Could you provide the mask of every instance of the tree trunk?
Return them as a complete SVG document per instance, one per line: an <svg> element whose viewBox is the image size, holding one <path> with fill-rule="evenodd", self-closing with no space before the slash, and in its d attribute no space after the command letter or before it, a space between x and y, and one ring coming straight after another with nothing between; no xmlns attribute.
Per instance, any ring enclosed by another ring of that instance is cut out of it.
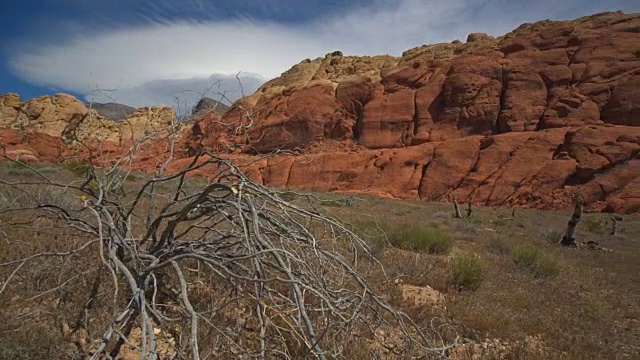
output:
<svg viewBox="0 0 640 360"><path fill-rule="evenodd" d="M582 199L580 195L576 195L574 199L575 208L573 214L568 223L567 229L565 234L561 242L562 245L567 246L572 246L577 247L577 243L575 237L575 230L581 218L582 213L583 209L583 203Z"/></svg>
<svg viewBox="0 0 640 360"><path fill-rule="evenodd" d="M462 217L459 206L457 202L457 200L455 196L453 198L454 209L455 211L455 218L463 219L462 218Z"/></svg>
<svg viewBox="0 0 640 360"><path fill-rule="evenodd" d="M618 229L619 223L621 223L623 221L623 217L619 215L614 215L612 219L613 223L612 224L612 229L610 233L610 235L616 236L618 232L619 228ZM621 232L623 232L623 229L621 229Z"/></svg>

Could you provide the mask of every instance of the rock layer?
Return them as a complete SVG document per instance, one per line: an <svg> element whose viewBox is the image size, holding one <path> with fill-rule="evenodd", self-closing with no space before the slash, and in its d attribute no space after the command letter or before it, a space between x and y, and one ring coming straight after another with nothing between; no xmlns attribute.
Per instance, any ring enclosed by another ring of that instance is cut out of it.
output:
<svg viewBox="0 0 640 360"><path fill-rule="evenodd" d="M205 149L228 157L257 181L272 187L373 194L385 197L445 201L454 198L480 205L569 208L574 192L582 195L588 210L634 213L640 209L640 14L605 13L565 22L546 21L525 25L498 39L479 33L470 34L466 42L427 45L408 50L400 56L354 57L337 51L315 60L307 59L261 87L256 93L240 100L221 116L208 110L187 123L174 123L175 115L170 108L140 108L122 122L108 121L69 95L61 94L22 102L16 94L0 95L0 140L6 156L32 161L63 161L71 156L88 157L91 150L99 148L113 160L123 155L137 138L144 137L149 141L142 142L133 166L144 171L154 171L168 156L171 148L174 161L168 170L177 171L191 162L193 156ZM202 168L200 174L206 176L214 170ZM268 157L254 155L275 152L279 153Z"/></svg>
<svg viewBox="0 0 640 360"><path fill-rule="evenodd" d="M470 34L467 43L435 44L408 50L400 57L354 57L335 52L314 60L306 60L264 85L248 99L235 105L222 119L229 122L250 114L254 121L252 131L235 141L248 145L258 152L305 147L313 140L352 138L367 147L377 149L408 146L474 135L488 135L594 124L611 124L640 126L640 69L639 42L640 14L605 13L569 21L547 21L523 25L505 36L495 39L484 34Z"/></svg>

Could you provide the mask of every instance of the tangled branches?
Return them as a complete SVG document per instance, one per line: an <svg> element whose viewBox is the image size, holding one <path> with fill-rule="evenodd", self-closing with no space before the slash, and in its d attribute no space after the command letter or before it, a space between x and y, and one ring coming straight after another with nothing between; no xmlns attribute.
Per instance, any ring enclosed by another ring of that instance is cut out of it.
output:
<svg viewBox="0 0 640 360"><path fill-rule="evenodd" d="M365 264L376 264L365 243L338 220L324 214L313 207L286 201L275 191L250 180L240 169L224 159L207 153L194 159L188 167L174 174L165 174L164 168L132 191L127 182L130 172L117 166L101 170L91 167L83 183L60 184L53 181L17 182L0 182L2 187L23 195L24 202L3 204L0 214L37 213L36 217L47 219L78 239L71 248L32 254L1 263L2 274L8 274L0 292L0 296L32 261L53 258L81 258L89 261L81 274L95 274L95 282L83 309L85 321L78 321L72 331L84 329L85 339L81 350L93 359L115 358L128 348L135 348L141 359L156 358L305 358L342 358L354 353L353 346L375 358L381 351L398 356L435 357L447 350L435 332L420 329L407 315L391 306L388 299L377 294L359 269ZM33 189L44 184L51 189L62 189L67 196L79 200L60 202L37 195ZM187 176L204 168L213 175L200 187ZM98 317L99 311L105 321L89 324L87 318Z"/></svg>

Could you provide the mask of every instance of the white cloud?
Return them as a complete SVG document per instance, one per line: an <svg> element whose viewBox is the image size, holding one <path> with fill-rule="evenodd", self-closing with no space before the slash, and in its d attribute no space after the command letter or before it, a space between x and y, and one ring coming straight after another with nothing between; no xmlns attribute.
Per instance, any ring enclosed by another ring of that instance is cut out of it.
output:
<svg viewBox="0 0 640 360"><path fill-rule="evenodd" d="M511 1L501 0L372 0L369 5L347 13L321 17L312 23L288 25L250 21L172 22L158 18L144 26L110 31L106 30L77 36L66 43L46 46L34 44L18 49L17 55L10 59L10 66L16 74L35 84L54 86L80 93L87 93L96 88L120 88L115 94L120 101L134 105L166 102L167 93L173 92L175 86L204 86L210 79L211 73L229 76L243 71L258 74L253 81L261 77L269 79L276 76L304 58L314 58L334 50L341 50L347 54L385 54L398 55L404 50L427 43L450 41L456 39L466 40L467 33L477 31L500 35L516 27L523 22L557 17L576 7L578 0L570 0L560 6L549 0L542 0L521 12ZM583 6L583 12L592 9Z"/></svg>
<svg viewBox="0 0 640 360"><path fill-rule="evenodd" d="M292 65L296 62L294 56L301 54L312 54L317 45L304 40L304 35L277 25L242 22L205 24L183 22L171 24L157 24L142 28L133 28L100 34L77 37L68 43L28 50L11 59L10 66L29 81L47 85L54 85L82 92L97 87L133 87L149 81L167 79L186 79L196 77L209 77L212 73L235 74L242 71L257 73L267 77L277 76L283 71L283 67Z"/></svg>

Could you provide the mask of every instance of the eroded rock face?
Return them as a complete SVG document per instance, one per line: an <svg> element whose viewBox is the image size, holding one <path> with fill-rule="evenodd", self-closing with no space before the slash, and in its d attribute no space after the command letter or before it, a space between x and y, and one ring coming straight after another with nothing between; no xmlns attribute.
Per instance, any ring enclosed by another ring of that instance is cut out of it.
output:
<svg viewBox="0 0 640 360"><path fill-rule="evenodd" d="M88 111L84 104L73 96L65 94L57 94L53 96L46 96L30 100L23 103L19 103L19 98L14 94L10 94L3 97L5 100L0 103L2 106L0 122L0 127L10 128L18 130L29 130L53 136L60 136L71 121L74 116L84 117Z"/></svg>
<svg viewBox="0 0 640 360"><path fill-rule="evenodd" d="M202 111L213 111L216 115L220 116L224 114L228 110L228 106L218 101L208 97L202 97L194 107L191 114L195 114Z"/></svg>
<svg viewBox="0 0 640 360"><path fill-rule="evenodd" d="M324 128L336 125L340 136L352 136L362 145L375 149L407 146L473 135L487 135L606 123L640 127L640 91L636 91L640 83L640 59L637 46L640 14L607 13L563 22L546 21L525 25L498 39L479 33L470 34L466 43L459 42L421 46L407 51L400 58L386 57L351 57L336 53L319 59L304 61L265 85L252 97L255 126L250 136L253 140L241 139L237 142L250 142L258 152L282 148L304 147L312 140L335 138L337 134ZM300 97L304 99L312 116L300 113ZM233 107L223 118L238 117ZM258 133L266 133L259 141Z"/></svg>
<svg viewBox="0 0 640 360"><path fill-rule="evenodd" d="M142 108L120 123L104 119L69 95L62 94L21 102L17 94L0 95L0 140L10 157L38 161L60 161L71 154L87 157L86 149L73 145L81 142L98 146L112 160L122 156L137 139L146 138L133 165L140 170L153 171L172 154L169 171L177 171L190 163L193 157L204 149L221 155L242 166L250 177L268 186L352 193L368 193L384 197L446 202L453 198L478 205L535 207L545 209L570 208L573 193L582 194L588 210L634 213L640 210L640 59L637 46L640 16L609 12L564 23L548 21L524 25L500 38L471 33L466 43L434 44L407 50L402 56L354 57L336 51L314 60L307 59L261 87L257 92L236 102L222 117L209 110L188 124L175 124L171 108ZM254 155L290 149L289 154L262 158ZM214 169L202 168L198 174L206 176ZM171 137L167 131L170 126L175 132Z"/></svg>
<svg viewBox="0 0 640 360"><path fill-rule="evenodd" d="M65 147L60 138L55 137L41 133L34 132L26 133L12 129L0 128L0 145L4 146L0 150L0 161L4 155L12 159L30 162L38 162L42 161L51 162L59 162L63 160L62 154Z"/></svg>
<svg viewBox="0 0 640 360"><path fill-rule="evenodd" d="M45 134L55 138L60 138L67 142L79 142L92 141L113 142L120 144L138 139L145 133L150 134L164 130L175 121L175 112L170 107L154 107L137 109L122 121L113 121L103 117L94 110L87 108L83 102L68 94L57 94L53 96L45 96L21 102L19 96L15 94L0 95L0 127L24 132Z"/></svg>
<svg viewBox="0 0 640 360"><path fill-rule="evenodd" d="M432 142L406 148L315 154L300 156L278 156L253 164L254 178L269 186L326 191L369 193L385 197L439 201L450 201L454 195L460 202L471 200L473 204L496 206L502 205L545 208L567 208L571 206L573 192L581 193L590 210L631 213L640 210L640 127L615 126L611 127L584 126L586 127L552 129L539 132L520 132L488 136L475 136L440 142Z"/></svg>

